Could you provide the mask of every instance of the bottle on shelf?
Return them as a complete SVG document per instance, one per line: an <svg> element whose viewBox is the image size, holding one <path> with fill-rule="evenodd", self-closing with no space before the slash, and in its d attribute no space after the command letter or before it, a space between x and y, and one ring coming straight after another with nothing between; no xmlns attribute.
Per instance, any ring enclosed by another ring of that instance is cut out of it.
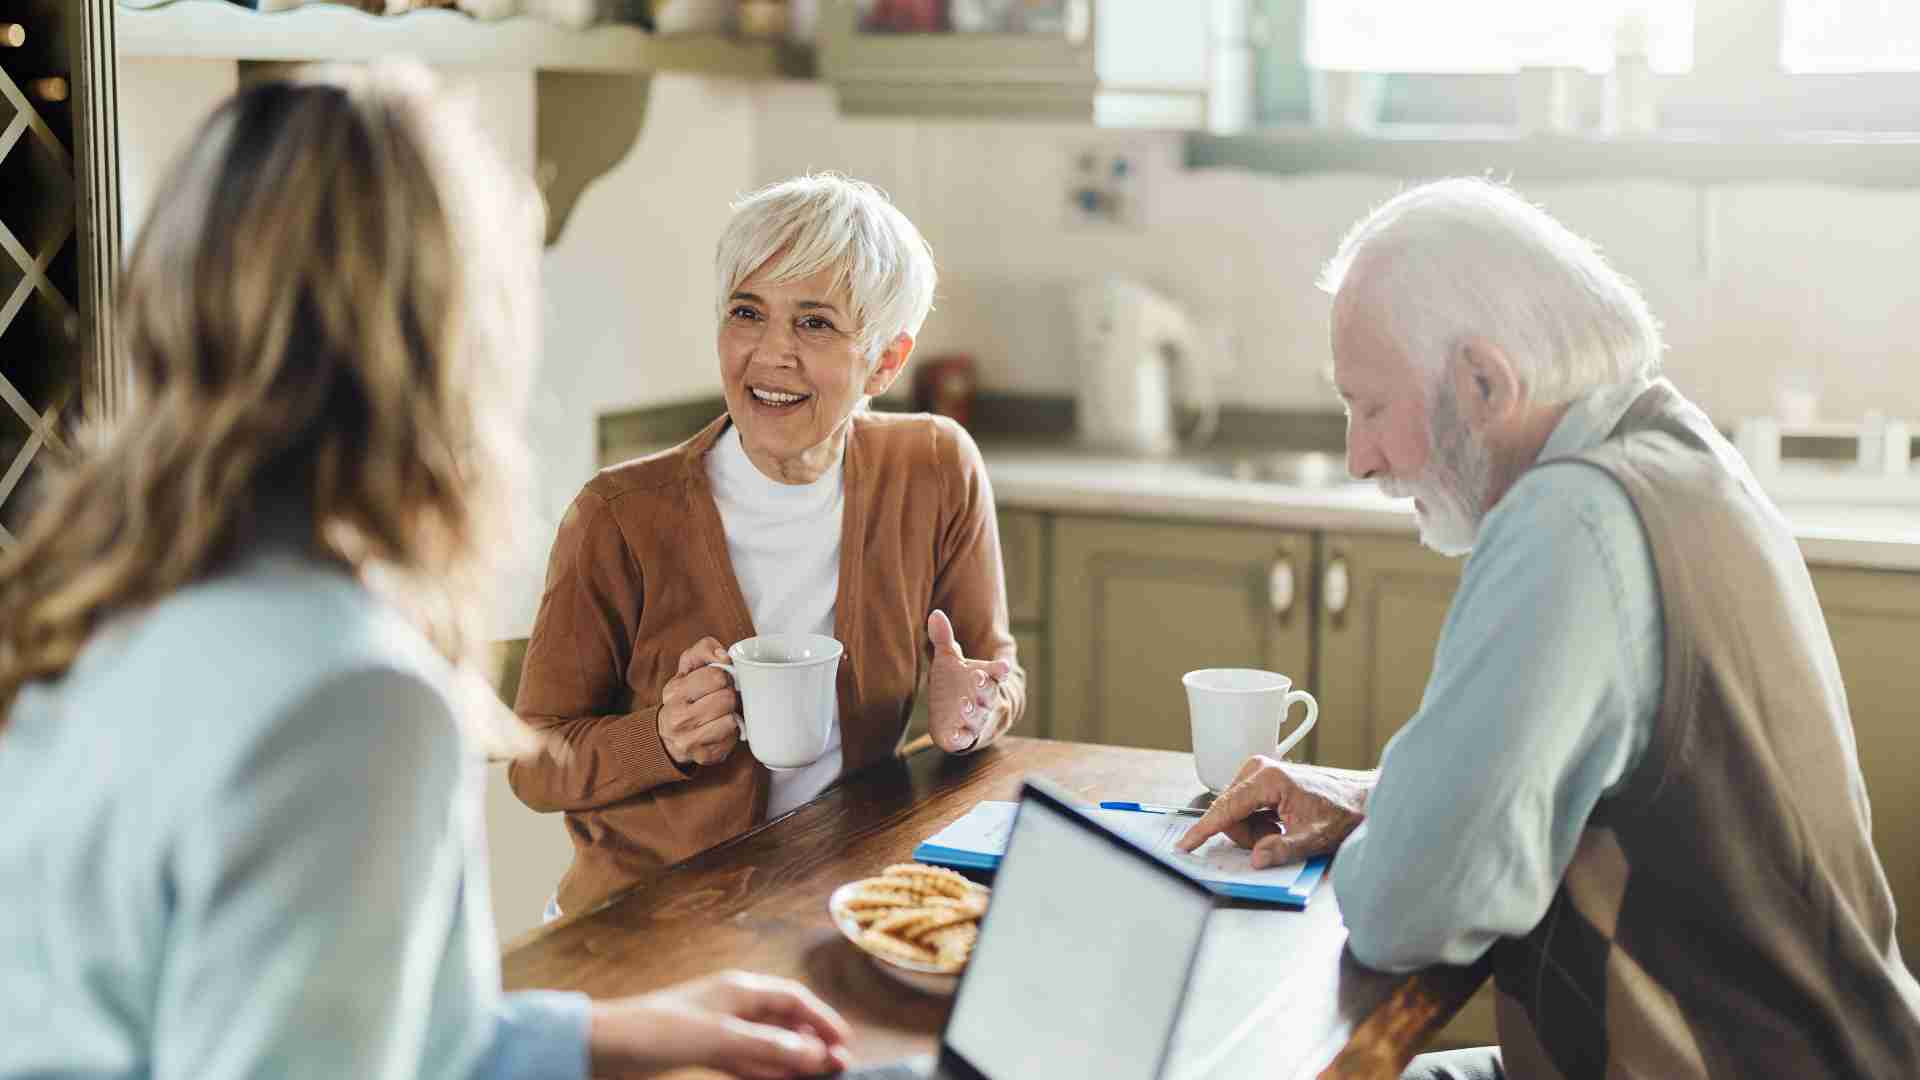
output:
<svg viewBox="0 0 1920 1080"><path fill-rule="evenodd" d="M29 94L51 103L62 103L68 100L70 89L68 80L61 76L48 76L30 80L26 88Z"/></svg>
<svg viewBox="0 0 1920 1080"><path fill-rule="evenodd" d="M1647 134L1658 128L1658 93L1656 79L1650 63L1653 29L1645 10L1626 10L1615 25L1613 68L1605 75L1602 99L1602 130L1610 134Z"/></svg>

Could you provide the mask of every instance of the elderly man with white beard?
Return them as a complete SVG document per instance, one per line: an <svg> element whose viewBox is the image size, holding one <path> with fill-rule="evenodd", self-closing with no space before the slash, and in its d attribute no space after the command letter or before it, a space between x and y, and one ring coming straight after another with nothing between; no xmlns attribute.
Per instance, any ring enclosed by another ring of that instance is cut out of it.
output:
<svg viewBox="0 0 1920 1080"><path fill-rule="evenodd" d="M1333 875L1356 959L1394 972L1492 957L1501 1046L1418 1057L1407 1077L1590 1077L1909 1076L1920 1057L1920 991L1897 951L1893 902L1870 839L1870 814L1837 665L1804 562L1784 520L1710 421L1659 374L1662 342L1642 297L1590 245L1506 188L1473 179L1416 187L1372 213L1350 233L1327 269L1335 382L1348 411L1349 471L1414 500L1422 539L1437 551L1471 555L1439 640L1421 707L1386 747L1376 772L1356 774L1256 757L1182 841L1189 849L1224 831L1264 865L1338 849ZM1286 827L1261 826L1270 807Z"/></svg>

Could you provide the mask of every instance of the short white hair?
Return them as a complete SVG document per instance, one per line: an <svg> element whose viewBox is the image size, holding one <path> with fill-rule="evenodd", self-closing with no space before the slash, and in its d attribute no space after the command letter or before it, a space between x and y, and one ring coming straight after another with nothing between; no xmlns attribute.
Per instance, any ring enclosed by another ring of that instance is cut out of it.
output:
<svg viewBox="0 0 1920 1080"><path fill-rule="evenodd" d="M832 270L835 288L845 288L849 294L858 345L870 362L902 333L917 335L933 304L937 275L929 246L914 225L874 185L831 173L802 175L770 185L733 203L733 216L721 234L716 253L719 311L723 317L730 297L752 276L780 284Z"/></svg>
<svg viewBox="0 0 1920 1080"><path fill-rule="evenodd" d="M1559 405L1595 388L1651 378L1659 372L1663 347L1659 328L1637 288L1604 261L1597 248L1504 185L1474 177L1433 182L1408 190L1373 211L1349 232L1320 278L1320 288L1337 297L1357 265L1360 269L1357 287L1377 303L1399 345L1426 371L1437 374L1458 348L1474 337L1501 348L1517 371L1527 400Z"/></svg>

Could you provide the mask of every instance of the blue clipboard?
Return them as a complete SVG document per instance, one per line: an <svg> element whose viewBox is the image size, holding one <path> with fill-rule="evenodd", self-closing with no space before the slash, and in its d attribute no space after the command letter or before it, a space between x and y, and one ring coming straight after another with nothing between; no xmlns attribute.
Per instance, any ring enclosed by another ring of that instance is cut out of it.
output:
<svg viewBox="0 0 1920 1080"><path fill-rule="evenodd" d="M1320 855L1308 860L1300 873L1289 886L1269 886L1201 880L1215 894L1231 898L1270 904L1293 909L1304 909L1331 861L1330 855ZM916 861L959 869L991 872L997 869L1004 850L969 849L923 842L914 849L912 856ZM1132 811L1146 813L1155 811Z"/></svg>

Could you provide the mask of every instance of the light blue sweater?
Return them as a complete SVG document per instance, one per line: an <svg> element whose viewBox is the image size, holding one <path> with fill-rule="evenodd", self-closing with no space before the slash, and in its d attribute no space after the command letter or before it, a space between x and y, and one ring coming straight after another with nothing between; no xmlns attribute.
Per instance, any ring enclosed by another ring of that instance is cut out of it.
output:
<svg viewBox="0 0 1920 1080"><path fill-rule="evenodd" d="M487 887L481 804L484 766L457 729L447 689L451 672L420 635L348 576L284 552L267 551L226 574L113 622L90 642L66 677L22 691L0 742L0 1077L584 1077L588 1002L574 993L502 994Z"/></svg>
<svg viewBox="0 0 1920 1080"><path fill-rule="evenodd" d="M1470 964L1500 938L1526 935L1547 912L1597 802L1632 772L1649 742L1663 686L1663 619L1653 558L1631 500L1609 475L1582 465L1560 465L1527 471L1486 516L1440 635L1420 709L1386 745L1364 823L1344 842L1333 868L1353 954L1370 967L1401 972L1435 963ZM1585 451L1606 439L1647 382L1594 390L1571 405L1537 458L1543 463Z"/></svg>

